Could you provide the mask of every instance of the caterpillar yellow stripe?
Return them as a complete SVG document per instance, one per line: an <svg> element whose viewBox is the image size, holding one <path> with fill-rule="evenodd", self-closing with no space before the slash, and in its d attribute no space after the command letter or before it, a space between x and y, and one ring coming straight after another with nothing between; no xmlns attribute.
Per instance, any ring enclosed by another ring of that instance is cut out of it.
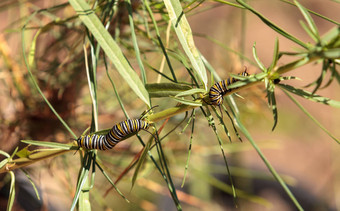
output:
<svg viewBox="0 0 340 211"><path fill-rule="evenodd" d="M106 150L111 149L118 143L123 140L127 136L135 134L141 130L147 130L149 127L149 123L146 121L139 119L129 119L124 121L123 121L113 126L109 133L105 135L97 135L95 134L82 136L77 139L78 146L81 147L88 149L93 149Z"/></svg>
<svg viewBox="0 0 340 211"><path fill-rule="evenodd" d="M239 81L238 79L231 77L229 78L216 83L210 88L209 93L209 98L212 105L215 105L220 106L223 102L223 96L232 90L234 89L229 89L228 86L237 81ZM237 75L244 76L249 76L249 75L246 70L242 72Z"/></svg>

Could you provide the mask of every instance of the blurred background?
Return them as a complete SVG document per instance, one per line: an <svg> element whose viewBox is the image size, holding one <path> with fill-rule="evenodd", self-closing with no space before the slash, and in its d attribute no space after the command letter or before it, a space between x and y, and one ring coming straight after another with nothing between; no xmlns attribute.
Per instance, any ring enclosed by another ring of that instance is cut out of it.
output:
<svg viewBox="0 0 340 211"><path fill-rule="evenodd" d="M84 31L79 22L74 20L74 9L64 1L23 1L5 0L0 3L0 97L0 149L11 154L17 146L26 147L19 140L35 140L68 143L72 142L72 137L55 116L32 85L23 59L22 48L27 52L36 41L35 68L32 70L43 92L59 114L79 136L91 123L91 102L84 64ZM280 90L276 90L279 119L276 129L272 132L273 118L267 103L265 88L261 85L237 93L245 99L235 97L243 122L274 168L282 175L305 210L338 210L340 206L340 170L339 145L319 128ZM233 52L237 51L253 61L252 48L255 42L259 57L266 66L270 66L276 37L280 42L280 51L294 51L298 49L297 45L280 36L252 14L243 10L208 0L186 14L193 32L196 46L223 79L231 74L241 72L246 66L250 74L260 73L259 69ZM181 187L187 161L191 130L191 124L183 131L187 121L182 124L162 142L177 189L184 210L235 210L230 190L229 182L217 140L202 113L197 108L191 155L185 185ZM16 171L17 192L14 210L69 210L73 198L80 164L78 155L71 151L63 155L34 164L25 168L39 190L41 201L37 200L31 184L21 170ZM246 140L240 141L232 133L233 143L223 136L224 147L236 188L241 189L238 200L239 210L296 210L293 204L273 178L256 152ZM176 210L165 183L151 162L145 162L135 185L131 190L132 170L119 181L118 187L132 203L126 203L113 189L105 196L110 185L100 172L96 174L95 186L90 193L93 210ZM298 23L303 17L297 8L281 1L247 1L265 16L284 29L302 40L313 42ZM103 64L98 64L98 75L99 129L107 129L125 119L115 96ZM98 153L112 179L116 180L142 148L137 139L133 137L116 146L114 150ZM127 11L119 2L117 12L109 30L119 44L132 66L139 71L131 43ZM340 137L340 110L296 97L301 104L336 137ZM116 71L109 71L131 118L138 118L146 108ZM147 64L148 83L157 83L159 75L151 68L161 69L163 56L160 50L152 50L151 40L139 33L142 53ZM337 1L300 0L306 8L340 22L340 5ZM302 79L285 82L291 85L302 88L315 80L321 73L321 64L316 62L287 73ZM6 209L8 193L8 174L0 174L0 210ZM339 85L334 81L328 88L318 90L317 94L336 100L340 100ZM152 100L156 112L175 106L177 101L162 98ZM312 15L321 35L330 30L335 25ZM180 81L188 81L190 77L180 62L174 61L173 66ZM185 117L181 114L171 118L164 128L164 134L172 129ZM132 1L135 19L143 17L145 11L140 1ZM161 2L153 2L151 6L160 19L163 7ZM179 50L172 30L167 48ZM166 41L168 22L160 22L162 40ZM54 21L53 25L33 40L38 30ZM278 67L295 59L286 56L279 60ZM21 37L21 27L30 18L30 23L23 37ZM103 6L109 2L99 0L99 5ZM149 137L148 133L141 131L142 137ZM158 122L156 126L161 127L163 122ZM39 13L30 17L35 11ZM306 89L312 91L313 87Z"/></svg>

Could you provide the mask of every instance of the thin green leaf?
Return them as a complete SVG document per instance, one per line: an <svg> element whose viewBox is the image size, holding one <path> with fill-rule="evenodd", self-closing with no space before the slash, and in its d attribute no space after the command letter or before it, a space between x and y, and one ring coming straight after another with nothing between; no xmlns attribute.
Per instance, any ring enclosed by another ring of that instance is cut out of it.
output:
<svg viewBox="0 0 340 211"><path fill-rule="evenodd" d="M98 111L97 92L96 72L96 65L93 64L96 63L96 58L94 54L93 53L93 43L90 42L91 50L91 55L93 67L91 68L89 67L87 57L87 52L85 44L83 45L85 62L85 67L89 89L90 94L91 98L92 106L92 113L91 126L90 131L92 132L98 130Z"/></svg>
<svg viewBox="0 0 340 211"><path fill-rule="evenodd" d="M167 162L167 160L163 151L162 146L160 141L159 140L158 133L157 130L155 134L156 136L156 140L155 138L156 143L156 147L159 158L161 168L164 170L159 172L164 172L164 174L162 173L164 179L168 186L169 191L174 202L176 206L177 210L182 210L182 208L176 192L176 187L174 186Z"/></svg>
<svg viewBox="0 0 340 211"><path fill-rule="evenodd" d="M127 9L128 10L128 14L131 33L131 39L133 43L134 51L135 49L135 54L139 67L140 68L143 82L143 84L146 84L147 82L146 74L144 66L142 61L141 56L137 39L134 26L133 15L131 5L131 1L129 0L125 0Z"/></svg>
<svg viewBox="0 0 340 211"><path fill-rule="evenodd" d="M96 170L96 166L95 162L97 158L96 158L97 156L96 151L91 152L94 154L92 154L93 156L92 169L91 176L90 185L86 188L87 189L83 188L83 192L84 190L88 191L94 187L95 175L96 175L95 170Z"/></svg>
<svg viewBox="0 0 340 211"><path fill-rule="evenodd" d="M87 128L83 131L83 132L81 136L87 135L86 134L90 129L90 127L89 127Z"/></svg>
<svg viewBox="0 0 340 211"><path fill-rule="evenodd" d="M115 66L117 70L126 82L137 95L139 97L149 106L149 97L147 92L143 84L139 78L137 74L132 68L120 49L117 43L116 43L95 14L91 9L89 5L83 0L70 0L69 2L77 13L79 17L96 39L104 51L111 61Z"/></svg>
<svg viewBox="0 0 340 211"><path fill-rule="evenodd" d="M233 115L235 118L234 117L235 122L239 129L246 137L249 141L253 147L257 152L263 161L274 177L279 183L283 188L287 194L291 199L297 207L299 210L303 210L301 206L289 189L285 182L271 165L260 149L252 138L248 131L247 130L243 125L238 115L235 111L238 108L233 104L231 103L229 104ZM226 99L229 100L229 98Z"/></svg>
<svg viewBox="0 0 340 211"><path fill-rule="evenodd" d="M155 139L155 144L159 160L160 165L157 164L154 159L149 150L148 153L149 154L151 159L154 163L159 172L162 174L163 178L167 184L169 191L174 202L176 206L177 210L182 210L182 208L179 200L177 196L176 189L172 180L170 172L168 167L167 160L163 151L162 147L161 142L158 135L157 129L155 127L155 132L154 134L156 138ZM145 146L145 144L141 141L143 146ZM140 139L139 135L138 138Z"/></svg>
<svg viewBox="0 0 340 211"><path fill-rule="evenodd" d="M195 109L192 109L192 113L189 119L181 131L180 134L183 133L184 133L184 132L189 125L193 117L193 112L194 114Z"/></svg>
<svg viewBox="0 0 340 211"><path fill-rule="evenodd" d="M339 25L332 28L322 36L322 41L326 43L329 46L333 46L335 48L339 48L340 46L340 38L339 40L340 32L340 24L337 24Z"/></svg>
<svg viewBox="0 0 340 211"><path fill-rule="evenodd" d="M150 97L154 98L161 97L165 97L174 96L184 91L192 89L192 87L188 85L184 84L174 83L154 83L152 84L146 84L146 88L149 93Z"/></svg>
<svg viewBox="0 0 340 211"><path fill-rule="evenodd" d="M337 72L335 68L335 64L334 66L334 68L333 72L334 76L339 84L340 84L340 73Z"/></svg>
<svg viewBox="0 0 340 211"><path fill-rule="evenodd" d="M165 58L171 73L173 77L173 81L177 82L177 79L173 68L170 61L169 56L164 45L163 45L157 24L157 23L153 14L152 10L149 5L149 1L147 0L143 0L144 6L146 6L146 8L152 21L153 25L155 28L157 39L158 43L162 50L162 52Z"/></svg>
<svg viewBox="0 0 340 211"><path fill-rule="evenodd" d="M256 62L261 70L261 71L266 73L268 71L260 60L257 54L256 49L256 43L254 43L253 48L253 56Z"/></svg>
<svg viewBox="0 0 340 211"><path fill-rule="evenodd" d="M298 101L294 98L284 89L281 90L298 106L312 121L316 124L326 133L334 140L339 144L340 144L340 140L338 139L331 133L319 122L301 105Z"/></svg>
<svg viewBox="0 0 340 211"><path fill-rule="evenodd" d="M268 104L269 106L272 110L274 121L273 128L272 126L272 130L273 132L277 124L278 120L278 114L276 102L274 90L274 85L271 83L269 83L269 87L267 88L267 92Z"/></svg>
<svg viewBox="0 0 340 211"><path fill-rule="evenodd" d="M40 200L40 197L39 192L37 188L29 174L25 169L21 168L20 170L23 172L31 184L34 190L38 200Z"/></svg>
<svg viewBox="0 0 340 211"><path fill-rule="evenodd" d="M285 191L289 197L293 202L295 205L297 209L302 211L303 209L300 204L295 197L288 187L287 185L281 177L273 167L264 155L251 136L247 130L239 120L238 122L239 128L241 131L247 138L251 144L257 152L267 167L274 177L279 183Z"/></svg>
<svg viewBox="0 0 340 211"><path fill-rule="evenodd" d="M236 116L234 116L232 117L229 113L225 106L224 105L223 103L222 105L223 109L227 115L233 127L235 133L239 140L242 142L242 139L238 131L234 122L234 118L236 118Z"/></svg>
<svg viewBox="0 0 340 211"><path fill-rule="evenodd" d="M13 159L14 156L16 156L16 154L19 149L19 147L16 147L11 156L10 159Z"/></svg>
<svg viewBox="0 0 340 211"><path fill-rule="evenodd" d="M279 56L279 39L277 38L276 37L274 49L273 59L271 64L269 68L269 71L273 71L276 66Z"/></svg>
<svg viewBox="0 0 340 211"><path fill-rule="evenodd" d="M316 95L301 89L296 89L296 88L289 85L283 84L278 84L280 87L292 93L300 96L306 99L316 102L331 106L336 108L340 108L340 102L338 101L333 100L326 97L323 97L319 95Z"/></svg>
<svg viewBox="0 0 340 211"><path fill-rule="evenodd" d="M132 178L132 182L131 189L133 188L136 180L138 176L138 174L145 160L146 159L151 146L152 142L153 139L151 138L147 143L144 148L142 152L141 156L140 156L136 166L135 171Z"/></svg>
<svg viewBox="0 0 340 211"><path fill-rule="evenodd" d="M200 101L196 101L180 98L174 97L170 97L173 99L182 104L191 106L195 106L199 107L202 106L202 102Z"/></svg>
<svg viewBox="0 0 340 211"><path fill-rule="evenodd" d="M219 179L209 174L208 175L206 171L196 171L198 170L194 171L195 175L196 176L200 178L201 180L205 181L211 185L212 186L226 193L231 194L232 194L232 190L231 186L223 182ZM255 195L251 195L248 193L238 189L236 189L236 190L238 194L237 196L243 199L244 199L248 200L257 204L260 204L267 207L270 207L271 203L265 199L261 197Z"/></svg>
<svg viewBox="0 0 340 211"><path fill-rule="evenodd" d="M331 84L334 79L336 79L339 84L340 82L340 74L337 72L336 68L336 64L334 63L333 62L330 66L331 76L328 81L322 88L326 88L327 87Z"/></svg>
<svg viewBox="0 0 340 211"><path fill-rule="evenodd" d="M195 45L190 26L183 11L179 0L165 0L164 3L167 9L169 16L178 38L186 54L190 60L194 70L197 74L202 82L206 90L208 89L207 85L208 81L205 67L202 61L199 53Z"/></svg>
<svg viewBox="0 0 340 211"><path fill-rule="evenodd" d="M9 161L9 158L5 158L7 159L3 159L0 163L0 169L2 169L2 167L6 165Z"/></svg>
<svg viewBox="0 0 340 211"><path fill-rule="evenodd" d="M23 27L21 32L22 44L22 48L24 60L30 77L36 90L37 90L44 100L51 110L56 116L63 125L74 138L76 138L76 136L75 134L67 124L60 116L50 103L40 88L31 70L31 67L35 65L31 64L30 64L26 55L25 48L25 36L26 25L27 25L30 18L28 18L27 21ZM32 53L35 53L30 51L29 53L29 57ZM31 16L32 17L34 14Z"/></svg>
<svg viewBox="0 0 340 211"><path fill-rule="evenodd" d="M221 153L223 157L226 168L229 178L230 183L231 185L233 197L235 205L236 205L236 200L237 196L236 191L232 177L231 171L230 171L229 167L225 154L223 147L222 139L220 137L217 131L217 129L213 118L209 110L210 109L207 109L207 113L205 115L209 123L209 124L214 132L217 139L220 147ZM200 109L203 111L203 108Z"/></svg>
<svg viewBox="0 0 340 211"><path fill-rule="evenodd" d="M156 160L153 156L150 151L148 151L148 155L158 171L162 176L162 177L167 184L168 184L168 180L166 176L160 166L156 161ZM144 148L145 146L145 144L139 135L137 133L137 137L141 143ZM170 189L168 185L168 187L171 194L171 190Z"/></svg>
<svg viewBox="0 0 340 211"><path fill-rule="evenodd" d="M28 65L33 68L35 67L35 54L37 39L42 31L43 29L44 28L40 28L36 33L33 38L29 51L28 56Z"/></svg>
<svg viewBox="0 0 340 211"><path fill-rule="evenodd" d="M228 129L224 122L223 117L223 115L221 107L219 107L221 114L218 113L215 106L212 106L212 108L214 111L217 117L220 121L220 125L223 129L228 138L230 143L232 142L232 140Z"/></svg>
<svg viewBox="0 0 340 211"><path fill-rule="evenodd" d="M192 5L198 1L198 0L192 0L191 2L186 5L185 6L183 9L183 11L184 9L186 14L197 8L198 6L202 4L204 0L200 0L201 1L196 4L197 5Z"/></svg>
<svg viewBox="0 0 340 211"><path fill-rule="evenodd" d="M316 85L313 91L312 92L313 96L314 95L321 85L325 76L330 65L330 63L326 60L324 60L323 63L322 70L320 75L316 81L315 82Z"/></svg>
<svg viewBox="0 0 340 211"><path fill-rule="evenodd" d="M130 203L130 202L123 194L116 186L115 184L110 178L99 163L96 160L96 163L97 167L98 167L105 177L111 184L115 189L120 196L128 203Z"/></svg>
<svg viewBox="0 0 340 211"><path fill-rule="evenodd" d="M92 189L94 184L95 172L95 171L96 151L92 151L88 153L90 154L89 158L90 158L89 162L89 166L92 166L91 179L89 180L88 176L87 179L84 185L81 189L79 196L78 205L78 209L81 210L87 211L91 211L90 195L89 193L90 189Z"/></svg>
<svg viewBox="0 0 340 211"><path fill-rule="evenodd" d="M79 195L78 205L78 209L84 211L91 211L91 204L89 200L89 191L81 191Z"/></svg>
<svg viewBox="0 0 340 211"><path fill-rule="evenodd" d="M158 90L167 91L183 91L191 89L192 87L186 84L176 83L152 83L150 84L146 84L147 91L154 92Z"/></svg>
<svg viewBox="0 0 340 211"><path fill-rule="evenodd" d="M0 154L8 158L11 156L6 152L1 150L0 150Z"/></svg>
<svg viewBox="0 0 340 211"><path fill-rule="evenodd" d="M311 10L307 9L308 12L314 15L330 22L337 25L340 25L340 23L336 21L331 19L328 17L322 15L318 13ZM286 3L296 7L297 6L293 3L287 0L279 0L282 1ZM340 3L340 1L336 0L332 0L335 1L339 3Z"/></svg>
<svg viewBox="0 0 340 211"><path fill-rule="evenodd" d="M70 144L65 144L53 142L36 141L34 140L21 140L21 142L28 144L39 146L52 148L59 149L68 150L73 149L71 148L75 146Z"/></svg>
<svg viewBox="0 0 340 211"><path fill-rule="evenodd" d="M32 42L29 50L28 59L28 63L31 68L35 68L35 53L36 49L37 41L40 35L43 33L49 32L51 28L58 24L62 24L63 21L57 19L53 19L55 20L47 24L40 28L39 29L34 36L32 40ZM44 10L39 10L41 11L37 11L31 15L34 16L38 13L42 12ZM28 18L27 22L29 20Z"/></svg>
<svg viewBox="0 0 340 211"><path fill-rule="evenodd" d="M303 66L307 64L315 61L319 59L321 59L317 56L311 57L305 56L304 57L279 67L276 72L277 74L281 75L290 71L298 68L299 67Z"/></svg>
<svg viewBox="0 0 340 211"><path fill-rule="evenodd" d="M48 157L53 157L59 153L63 153L67 150L57 149L38 149L31 151L27 158L30 160L38 160L36 161L43 159L50 158Z"/></svg>
<svg viewBox="0 0 340 211"><path fill-rule="evenodd" d="M87 181L88 176L90 167L91 165L92 159L90 155L91 152L85 152L85 155L83 160L82 167L80 170L80 173L78 178L77 185L74 198L73 199L70 210L73 211L77 204L81 191Z"/></svg>
<svg viewBox="0 0 340 211"><path fill-rule="evenodd" d="M298 80L302 81L302 79L298 77L294 76L283 76L285 77L280 77L281 82L282 81L287 80Z"/></svg>
<svg viewBox="0 0 340 211"><path fill-rule="evenodd" d="M273 99L272 102L273 100L272 105L272 110L273 114L274 122L272 129L273 132L278 122L278 114L276 102L275 98L275 94L274 97L271 99Z"/></svg>
<svg viewBox="0 0 340 211"><path fill-rule="evenodd" d="M168 131L169 132L161 137L163 138L160 138L159 142L160 140L160 142L164 139L170 134L176 130L186 119L188 115L188 112L185 112L185 115L182 121L178 122L175 127ZM192 111L195 111L195 109L192 109ZM181 134L183 132L182 130ZM188 122L187 124L189 124Z"/></svg>
<svg viewBox="0 0 340 211"><path fill-rule="evenodd" d="M28 150L28 146L26 146L26 147L17 152L16 155L17 156L20 158L28 158L28 157L32 152Z"/></svg>
<svg viewBox="0 0 340 211"><path fill-rule="evenodd" d="M107 67L106 57L103 58L106 71L107 76L109 79L114 91L115 95L122 110L126 118L129 119L129 116L119 95L113 80L112 79L109 73L108 66Z"/></svg>
<svg viewBox="0 0 340 211"><path fill-rule="evenodd" d="M145 5L149 3L147 2L146 4L145 1L143 1L142 6L143 15L142 20L145 30L147 35L145 36L150 37L151 37L151 33L150 29L151 31L150 27L151 29L151 24L149 24L148 15L147 17L148 10L147 12L148 8L147 10L148 5Z"/></svg>
<svg viewBox="0 0 340 211"><path fill-rule="evenodd" d="M13 207L15 196L15 175L13 171L9 171L10 177L11 177L10 190L8 200L7 207L7 211L11 211Z"/></svg>
<svg viewBox="0 0 340 211"><path fill-rule="evenodd" d="M231 53L236 55L242 60L244 60L253 65L255 65L255 62L246 56L245 55L244 53L237 51L231 47L228 47L225 43L224 41L220 41L206 34L194 33L195 37L201 37L206 39L221 47ZM207 61L203 61L204 63ZM207 65L206 66L207 68Z"/></svg>
<svg viewBox="0 0 340 211"><path fill-rule="evenodd" d="M312 18L306 8L305 8L296 0L294 0L294 2L297 6L307 22L311 31L313 35L312 38L317 40L317 42L320 42L320 36L318 32L318 30Z"/></svg>
<svg viewBox="0 0 340 211"><path fill-rule="evenodd" d="M195 109L193 109L192 114L188 122L188 125L192 118L192 123L191 134L189 144L188 155L186 164L184 172L183 180L182 183L181 188L183 188L185 183L187 173L189 165L190 155L191 155L192 143L194 131L195 114ZM182 132L183 132L185 128L183 128Z"/></svg>
<svg viewBox="0 0 340 211"><path fill-rule="evenodd" d="M309 45L301 41L295 37L279 27L272 22L250 6L251 5L246 4L243 0L236 0L237 2L250 11L260 18L265 24L283 36L301 46L306 49L309 49Z"/></svg>
<svg viewBox="0 0 340 211"><path fill-rule="evenodd" d="M145 64L153 71L157 74L161 76L159 77L162 77L167 80L175 83L176 82L177 84L177 79L173 79L166 75L165 73L161 72L157 69L153 67L148 63ZM175 77L175 74L173 74L173 77Z"/></svg>
<svg viewBox="0 0 340 211"><path fill-rule="evenodd" d="M319 39L313 32L305 23L306 22L301 21L299 22L302 27L305 31L314 41L314 42L318 43L320 41Z"/></svg>
<svg viewBox="0 0 340 211"><path fill-rule="evenodd" d="M247 84L251 83L251 81L247 79L245 80L238 81L234 83L233 83L228 86L228 89L235 89L246 85ZM253 79L252 81L254 81Z"/></svg>
<svg viewBox="0 0 340 211"><path fill-rule="evenodd" d="M14 154L20 158L14 160L14 162L19 163L19 162L22 163L31 164L37 161L42 160L53 157L57 155L63 154L67 152L69 150L57 149L38 149L31 151L28 150L26 146L25 148L21 150L18 153ZM76 150L79 147L75 147Z"/></svg>
<svg viewBox="0 0 340 211"><path fill-rule="evenodd" d="M175 97L179 97L190 96L195 94L199 94L204 93L207 91L204 89L195 88L188 90L180 93L175 96Z"/></svg>
<svg viewBox="0 0 340 211"><path fill-rule="evenodd" d="M231 6L242 9L243 9L245 8L241 6L232 2L221 0L213 0L213 1L225 4Z"/></svg>
<svg viewBox="0 0 340 211"><path fill-rule="evenodd" d="M321 52L318 54L322 57L332 59L339 59L340 57L340 48L334 48L332 49L328 49ZM339 42L340 44L340 40L339 38Z"/></svg>

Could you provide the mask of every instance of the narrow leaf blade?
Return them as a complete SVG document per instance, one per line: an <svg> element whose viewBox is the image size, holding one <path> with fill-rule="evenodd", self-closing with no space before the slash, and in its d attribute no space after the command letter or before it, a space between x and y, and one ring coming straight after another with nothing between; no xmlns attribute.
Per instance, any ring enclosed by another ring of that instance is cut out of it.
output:
<svg viewBox="0 0 340 211"><path fill-rule="evenodd" d="M314 22L307 9L302 6L298 1L294 0L294 2L297 6L301 12L307 22L307 25L308 23L310 29L314 36L313 38L318 39L316 40L320 41L320 36L318 32L318 30Z"/></svg>
<svg viewBox="0 0 340 211"><path fill-rule="evenodd" d="M12 210L14 202L15 196L15 176L13 171L10 171L9 173L11 177L10 190L8 201L7 207L7 211L8 211Z"/></svg>
<svg viewBox="0 0 340 211"><path fill-rule="evenodd" d="M204 85L205 89L208 90L207 83L208 81L205 67L202 61L200 54L195 45L190 26L183 11L179 0L165 0L164 2L168 12L169 16L174 28L178 38L186 54L190 60L193 66L194 71L195 71Z"/></svg>
<svg viewBox="0 0 340 211"><path fill-rule="evenodd" d="M135 171L133 175L132 182L132 187L131 187L132 189L134 185L137 178L139 172L147 156L150 149L152 142L152 138L145 146L141 155L137 163Z"/></svg>
<svg viewBox="0 0 340 211"><path fill-rule="evenodd" d="M99 19L91 9L89 5L83 0L69 0L70 3L79 16L79 17L88 29L93 35L96 39L106 54L115 66L117 70L125 81L128 83L131 88L136 94L139 97L149 106L149 96L143 84L137 74L132 68L119 47L107 30L105 28Z"/></svg>
<svg viewBox="0 0 340 211"><path fill-rule="evenodd" d="M306 99L316 102L331 106L336 108L340 108L340 101L336 101L328 98L327 97L323 97L319 95L314 94L314 95L310 92L300 89L297 89L289 85L283 84L279 84L280 87L292 93L300 96Z"/></svg>

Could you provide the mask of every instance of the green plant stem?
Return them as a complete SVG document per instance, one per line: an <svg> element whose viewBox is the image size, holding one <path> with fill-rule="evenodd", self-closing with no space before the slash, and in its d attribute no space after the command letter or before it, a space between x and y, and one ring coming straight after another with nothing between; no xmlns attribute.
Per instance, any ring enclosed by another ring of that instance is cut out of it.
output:
<svg viewBox="0 0 340 211"><path fill-rule="evenodd" d="M267 167L268 169L274 177L279 183L290 198L293 202L298 210L302 211L303 209L293 194L288 187L284 181L281 177L272 166L270 163L261 151L260 149L252 138L248 131L246 129L240 121L238 121L239 128L242 132L247 138L251 144L263 161Z"/></svg>
<svg viewBox="0 0 340 211"><path fill-rule="evenodd" d="M28 59L27 58L25 50L25 34L26 26L30 20L30 17L24 25L21 31L22 45L22 51L26 67L27 67L27 70L35 88L39 93L51 110L56 116L63 125L74 138L78 138L77 137L75 134L67 124L60 116L54 108L50 103L48 99L45 96L39 86L31 70L31 67ZM29 54L36 53L31 51L36 49L35 48L30 50ZM35 13L30 16L33 17L33 16Z"/></svg>
<svg viewBox="0 0 340 211"><path fill-rule="evenodd" d="M166 50L166 48L163 44L160 33L158 28L157 21L156 21L152 11L149 5L149 1L147 0L143 0L143 2L147 10L152 21L153 25L155 29L157 39L158 43L158 44L161 48L163 54L165 58L169 68L172 75L172 79L176 82L177 82L177 78L176 77L175 72L171 64L171 62L168 54Z"/></svg>
<svg viewBox="0 0 340 211"><path fill-rule="evenodd" d="M310 46L307 44L303 42L294 36L285 31L265 17L259 12L243 1L241 0L236 0L236 2L237 2L245 8L247 9L260 18L267 26L271 28L278 33L297 44L306 49L309 49Z"/></svg>
<svg viewBox="0 0 340 211"><path fill-rule="evenodd" d="M339 25L340 25L340 23L327 17L316 12L308 9L306 8L308 12L312 14L328 21L334 24ZM296 4L293 3L287 0L279 0L281 1L296 7Z"/></svg>
<svg viewBox="0 0 340 211"><path fill-rule="evenodd" d="M169 118L176 115L193 109L197 108L197 106L185 105L182 104L182 105L170 108L154 114L151 115L147 118L152 122L157 122L164 119Z"/></svg>
<svg viewBox="0 0 340 211"><path fill-rule="evenodd" d="M214 0L212 1L218 2L223 4L227 4L227 5L242 9L246 9L244 7L237 4L222 0Z"/></svg>
<svg viewBox="0 0 340 211"><path fill-rule="evenodd" d="M292 62L282 66L276 69L275 73L280 75L288 72L302 66L320 59L323 59L316 55L314 56L304 57Z"/></svg>
<svg viewBox="0 0 340 211"><path fill-rule="evenodd" d="M135 31L133 16L133 12L131 6L131 1L129 0L125 0L126 7L128 11L129 25L130 23L131 33L131 38L132 40L135 53L138 64L141 71L142 79L143 83L145 84L147 83L147 79L145 70L144 66L142 62L141 55Z"/></svg>
<svg viewBox="0 0 340 211"><path fill-rule="evenodd" d="M70 152L70 150L53 150L46 152L46 151L35 153L36 158L21 158L15 159L8 163L0 169L0 174L6 172L12 171L12 170L24 167L35 163L36 162L48 159L65 153Z"/></svg>
<svg viewBox="0 0 340 211"><path fill-rule="evenodd" d="M283 88L280 89L296 104L314 123L318 125L319 129L320 128L328 135L339 144L340 144L339 140L332 134L318 121L296 100L291 94L290 96L290 93Z"/></svg>

